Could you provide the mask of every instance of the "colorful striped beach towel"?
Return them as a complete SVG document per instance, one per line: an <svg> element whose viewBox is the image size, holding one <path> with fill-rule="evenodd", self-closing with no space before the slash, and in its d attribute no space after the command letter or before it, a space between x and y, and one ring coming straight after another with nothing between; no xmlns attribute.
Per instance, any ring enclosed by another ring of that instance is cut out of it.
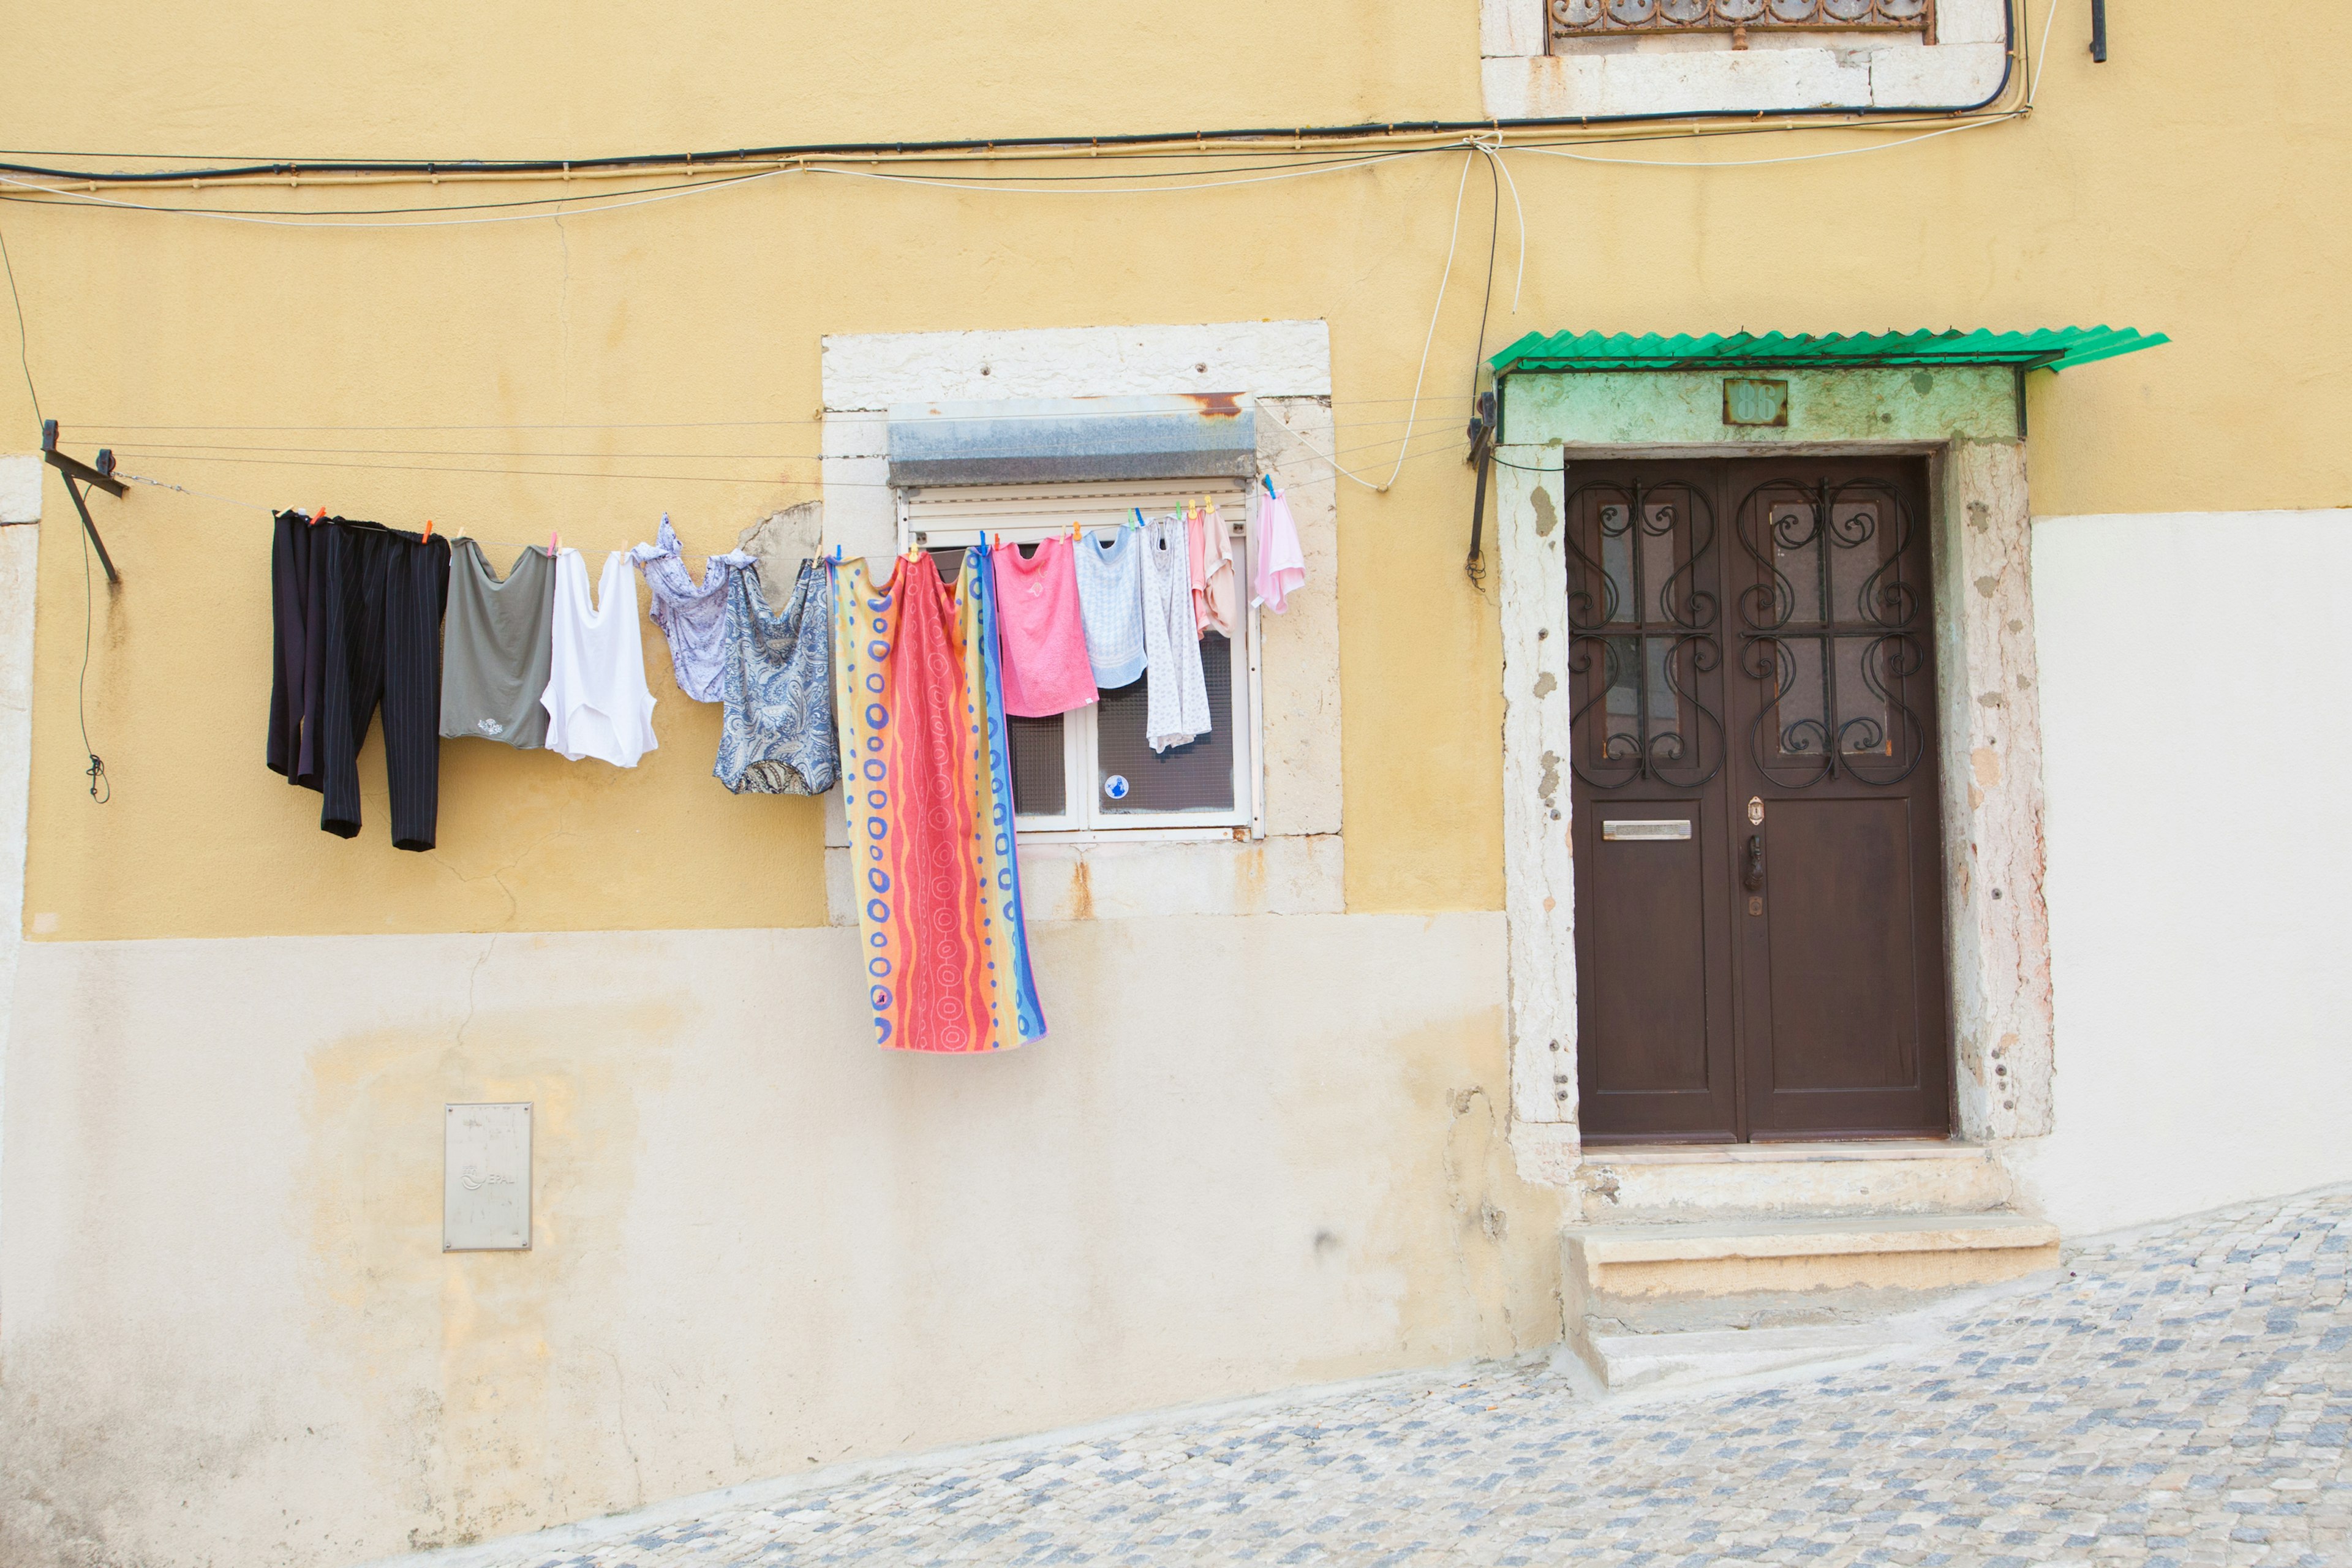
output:
<svg viewBox="0 0 2352 1568"><path fill-rule="evenodd" d="M834 563L834 673L859 943L879 1046L887 1048L955 1053L1008 1049L1045 1034L1028 956L1016 858L1008 735L1003 703L990 552L969 550L952 587L943 583L929 555L918 551L898 560L887 583L873 582L862 559Z"/></svg>

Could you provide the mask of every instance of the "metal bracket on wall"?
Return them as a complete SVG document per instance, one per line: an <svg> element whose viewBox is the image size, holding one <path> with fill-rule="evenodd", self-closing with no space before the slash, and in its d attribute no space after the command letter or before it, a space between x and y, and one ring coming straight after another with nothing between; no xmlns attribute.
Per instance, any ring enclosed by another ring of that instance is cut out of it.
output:
<svg viewBox="0 0 2352 1568"><path fill-rule="evenodd" d="M60 471L89 542L94 546L110 583L120 584L120 576L95 526L79 484L88 484L119 498L126 496L127 486L112 477L115 458L110 448L99 450L95 468L58 450L58 426L56 420L45 420L42 431L42 453L45 461Z"/></svg>
<svg viewBox="0 0 2352 1568"><path fill-rule="evenodd" d="M2108 58L2105 8L2105 0L2091 0L2091 34L2090 51L2095 63L2105 63Z"/></svg>
<svg viewBox="0 0 2352 1568"><path fill-rule="evenodd" d="M1467 429L1469 450L1466 460L1476 468L1471 534L1465 569L1475 584L1483 579L1482 534L1487 489L1496 436L1496 397L1492 390L1479 394L1475 413Z"/></svg>

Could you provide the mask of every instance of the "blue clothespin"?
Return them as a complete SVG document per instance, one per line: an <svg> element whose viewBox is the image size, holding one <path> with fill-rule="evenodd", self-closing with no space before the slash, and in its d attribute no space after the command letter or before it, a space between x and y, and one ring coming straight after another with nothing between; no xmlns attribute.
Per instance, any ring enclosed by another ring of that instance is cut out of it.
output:
<svg viewBox="0 0 2352 1568"><path fill-rule="evenodd" d="M1143 529L1146 525L1139 507L1132 509L1133 518L1133 525L1139 530Z"/></svg>
<svg viewBox="0 0 2352 1568"><path fill-rule="evenodd" d="M1270 475L1261 474L1261 480L1270 499L1279 499L1272 481Z"/></svg>

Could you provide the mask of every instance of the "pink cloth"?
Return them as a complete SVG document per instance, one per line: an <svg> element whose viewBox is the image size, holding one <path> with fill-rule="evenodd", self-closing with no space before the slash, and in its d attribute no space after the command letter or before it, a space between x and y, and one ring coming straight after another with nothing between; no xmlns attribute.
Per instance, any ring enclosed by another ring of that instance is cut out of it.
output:
<svg viewBox="0 0 2352 1568"><path fill-rule="evenodd" d="M1087 651L1072 541L1063 535L1038 542L1034 557L1023 557L1019 545L1006 541L994 546L1003 700L1006 714L1031 717L1053 716L1096 701L1098 694Z"/></svg>
<svg viewBox="0 0 2352 1568"><path fill-rule="evenodd" d="M1306 583L1304 562L1292 514L1284 497L1269 489L1259 503L1255 541L1253 603L1263 605L1278 614L1284 613L1288 595Z"/></svg>
<svg viewBox="0 0 2352 1568"><path fill-rule="evenodd" d="M1219 509L1211 503L1204 510L1189 512L1192 593L1197 636L1213 629L1230 638L1234 636L1237 614L1235 574L1231 552L1229 531Z"/></svg>

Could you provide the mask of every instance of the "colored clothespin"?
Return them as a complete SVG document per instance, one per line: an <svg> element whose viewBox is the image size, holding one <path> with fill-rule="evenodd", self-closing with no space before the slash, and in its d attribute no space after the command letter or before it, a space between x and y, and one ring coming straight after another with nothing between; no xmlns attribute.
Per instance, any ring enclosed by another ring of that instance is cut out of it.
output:
<svg viewBox="0 0 2352 1568"><path fill-rule="evenodd" d="M324 519L326 510L322 505L314 511L310 520L310 525L315 526Z"/></svg>
<svg viewBox="0 0 2352 1568"><path fill-rule="evenodd" d="M1261 474L1261 479L1266 492L1270 499L1279 499L1270 475Z"/></svg>
<svg viewBox="0 0 2352 1568"><path fill-rule="evenodd" d="M422 535L422 539L428 542L432 536L434 523L429 518L425 522Z"/></svg>
<svg viewBox="0 0 2352 1568"><path fill-rule="evenodd" d="M550 542L547 551L550 559L554 559L558 553L560 547L560 533L551 530Z"/></svg>

